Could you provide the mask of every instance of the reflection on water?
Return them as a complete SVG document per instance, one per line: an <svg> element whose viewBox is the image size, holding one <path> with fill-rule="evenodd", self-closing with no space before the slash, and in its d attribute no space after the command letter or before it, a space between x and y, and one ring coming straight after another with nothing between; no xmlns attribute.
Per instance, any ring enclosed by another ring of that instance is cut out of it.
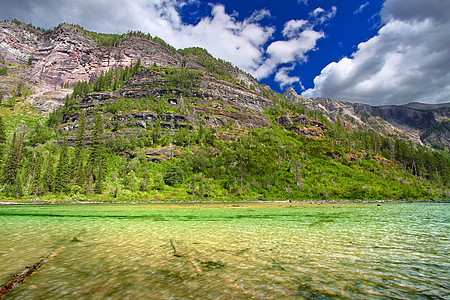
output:
<svg viewBox="0 0 450 300"><path fill-rule="evenodd" d="M366 298L373 299L393 298L442 299L450 297L450 243L450 204L349 204L335 205L281 204L250 204L234 207L230 204L198 205L102 205L6 206L0 207L0 221L2 232L0 239L0 285L5 283L28 266L53 253L52 259L10 294L7 299L41 298L122 299L249 299L277 299L281 298L304 299Z"/></svg>

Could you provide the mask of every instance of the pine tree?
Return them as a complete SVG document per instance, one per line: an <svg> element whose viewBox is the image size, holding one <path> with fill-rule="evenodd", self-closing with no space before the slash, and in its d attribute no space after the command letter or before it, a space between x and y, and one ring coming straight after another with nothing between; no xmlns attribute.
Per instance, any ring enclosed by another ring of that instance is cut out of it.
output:
<svg viewBox="0 0 450 300"><path fill-rule="evenodd" d="M51 153L52 152L49 152L45 163L45 172L42 177L43 192L51 192L53 191L54 183L54 159Z"/></svg>
<svg viewBox="0 0 450 300"><path fill-rule="evenodd" d="M0 146L3 146L6 142L6 130L4 122L2 116L0 116Z"/></svg>
<svg viewBox="0 0 450 300"><path fill-rule="evenodd" d="M94 193L101 193L103 188L103 181L105 176L106 170L106 163L104 143L103 121L100 114L97 114L95 118L92 139L90 146L90 153L88 163L88 178L92 178L94 186Z"/></svg>
<svg viewBox="0 0 450 300"><path fill-rule="evenodd" d="M41 195L43 192L42 170L42 165L43 161L42 156L40 152L36 152L34 158L34 170L33 179L30 188L30 193L36 195Z"/></svg>
<svg viewBox="0 0 450 300"><path fill-rule="evenodd" d="M2 159L4 151L4 147L6 143L6 131L4 122L2 117L0 115L0 168L3 161Z"/></svg>
<svg viewBox="0 0 450 300"><path fill-rule="evenodd" d="M79 118L78 126L75 137L74 151L74 155L73 160L71 165L74 169L74 173L75 183L81 187L84 185L86 178L84 171L84 161L83 148L85 144L86 130L86 116L84 111Z"/></svg>
<svg viewBox="0 0 450 300"><path fill-rule="evenodd" d="M161 123L160 119L157 119L151 132L152 142L153 145L156 145L158 142L161 136Z"/></svg>
<svg viewBox="0 0 450 300"><path fill-rule="evenodd" d="M69 171L70 171L69 165L69 161L67 141L68 140L64 139L63 142L60 153L59 161L57 167L56 171L55 190L58 192L62 192L67 191L69 187L70 177Z"/></svg>
<svg viewBox="0 0 450 300"><path fill-rule="evenodd" d="M16 133L14 133L13 136L7 158L4 165L2 174L3 174L2 182L10 187L14 186L16 180L21 166L23 147L23 134L18 139Z"/></svg>

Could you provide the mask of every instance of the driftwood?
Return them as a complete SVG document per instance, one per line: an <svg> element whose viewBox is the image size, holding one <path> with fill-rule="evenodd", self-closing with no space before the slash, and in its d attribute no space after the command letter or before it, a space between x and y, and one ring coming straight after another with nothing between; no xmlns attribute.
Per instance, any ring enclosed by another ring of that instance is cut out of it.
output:
<svg viewBox="0 0 450 300"><path fill-rule="evenodd" d="M7 294L13 290L18 286L24 282L27 278L31 277L33 273L42 267L53 258L63 251L65 247L61 246L51 253L46 257L41 259L33 265L25 267L25 270L20 273L13 276L13 278L8 283L1 287L0 292L0 300L4 298Z"/></svg>

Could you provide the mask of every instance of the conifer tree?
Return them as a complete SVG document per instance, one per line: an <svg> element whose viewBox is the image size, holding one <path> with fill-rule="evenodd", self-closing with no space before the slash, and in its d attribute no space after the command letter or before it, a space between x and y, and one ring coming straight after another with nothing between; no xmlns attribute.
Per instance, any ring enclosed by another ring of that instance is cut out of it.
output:
<svg viewBox="0 0 450 300"><path fill-rule="evenodd" d="M9 187L11 195L18 198L22 197L24 193L23 188L23 182L22 178L18 172L17 174L13 185Z"/></svg>
<svg viewBox="0 0 450 300"><path fill-rule="evenodd" d="M42 170L42 156L40 152L36 152L34 158L34 168L33 179L31 183L30 189L30 193L36 195L41 195L43 192Z"/></svg>
<svg viewBox="0 0 450 300"><path fill-rule="evenodd" d="M2 182L6 184L6 185L10 187L14 186L16 180L21 166L23 147L23 134L19 138L14 132L7 158L3 167L3 175Z"/></svg>
<svg viewBox="0 0 450 300"><path fill-rule="evenodd" d="M6 131L4 122L2 117L0 115L0 168L1 170L1 165L3 161L2 159L3 155L4 148L6 141Z"/></svg>
<svg viewBox="0 0 450 300"><path fill-rule="evenodd" d="M75 183L81 187L84 185L86 178L84 171L84 161L83 148L85 144L86 130L86 115L84 111L79 118L78 126L75 137L74 151L74 155L73 160L71 165L72 165L74 169L74 173Z"/></svg>
<svg viewBox="0 0 450 300"><path fill-rule="evenodd" d="M49 152L46 160L45 171L42 178L43 190L43 192L52 192L53 190L54 184L53 179L54 181L54 160L52 155L51 152Z"/></svg>
<svg viewBox="0 0 450 300"><path fill-rule="evenodd" d="M69 182L70 182L69 165L69 161L67 141L68 140L64 139L63 142L60 153L60 155L56 171L55 190L58 192L63 192L68 190Z"/></svg>
<svg viewBox="0 0 450 300"><path fill-rule="evenodd" d="M0 146L1 146L6 143L6 130L4 122L2 116L0 116Z"/></svg>
<svg viewBox="0 0 450 300"><path fill-rule="evenodd" d="M88 178L92 178L94 186L94 193L101 193L103 186L103 181L105 176L106 170L106 162L104 144L103 119L99 113L95 116L94 127L90 148L90 152L88 164Z"/></svg>
<svg viewBox="0 0 450 300"><path fill-rule="evenodd" d="M158 142L161 136L161 123L160 119L157 119L151 132L152 142L153 145L156 145Z"/></svg>

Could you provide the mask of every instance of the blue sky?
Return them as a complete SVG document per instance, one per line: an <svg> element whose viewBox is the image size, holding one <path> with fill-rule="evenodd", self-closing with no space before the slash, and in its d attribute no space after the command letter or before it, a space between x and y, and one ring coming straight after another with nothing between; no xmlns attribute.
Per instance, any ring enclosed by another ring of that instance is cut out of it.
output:
<svg viewBox="0 0 450 300"><path fill-rule="evenodd" d="M1 0L0 19L16 19L45 28L51 28L62 22L79 24L87 29L100 32L121 33L131 30L140 30L162 38L177 48L196 46L204 47L215 56L229 61L281 93L291 86L305 97L324 97L376 105L402 104L414 101L432 103L450 102L450 5L450 1L434 0L407 0L407 6L404 0L284 0L280 1L232 0L225 1L173 0L39 0Z"/></svg>
<svg viewBox="0 0 450 300"><path fill-rule="evenodd" d="M314 26L314 30L323 32L324 36L318 40L315 49L308 52L306 61L298 61L291 63L281 64L279 68L287 67L293 69L289 71L289 76L299 78L299 80L290 84L275 81L275 73L270 76L260 79L261 83L267 84L277 91L282 92L291 85L300 93L305 88L314 88L313 80L327 64L333 61L338 61L343 57L351 55L355 51L358 44L368 40L376 34L380 26L380 12L383 1L370 1L361 0L347 1L311 0L307 3L296 0L272 1L237 1L215 2L216 4L225 3L226 13L236 15L237 19L242 20L249 16L256 10L270 10L270 15L259 22L265 26L272 26L276 28L271 39L267 42L266 47L275 40L287 40L283 35L282 30L287 22L291 20L308 20L314 23L314 18L312 14L316 9L321 8L325 11L321 16L323 17L328 13L334 13L322 22ZM182 16L188 22L198 22L198 15L192 18L187 8ZM203 1L201 11L205 12L208 4ZM335 6L336 13L332 12Z"/></svg>

